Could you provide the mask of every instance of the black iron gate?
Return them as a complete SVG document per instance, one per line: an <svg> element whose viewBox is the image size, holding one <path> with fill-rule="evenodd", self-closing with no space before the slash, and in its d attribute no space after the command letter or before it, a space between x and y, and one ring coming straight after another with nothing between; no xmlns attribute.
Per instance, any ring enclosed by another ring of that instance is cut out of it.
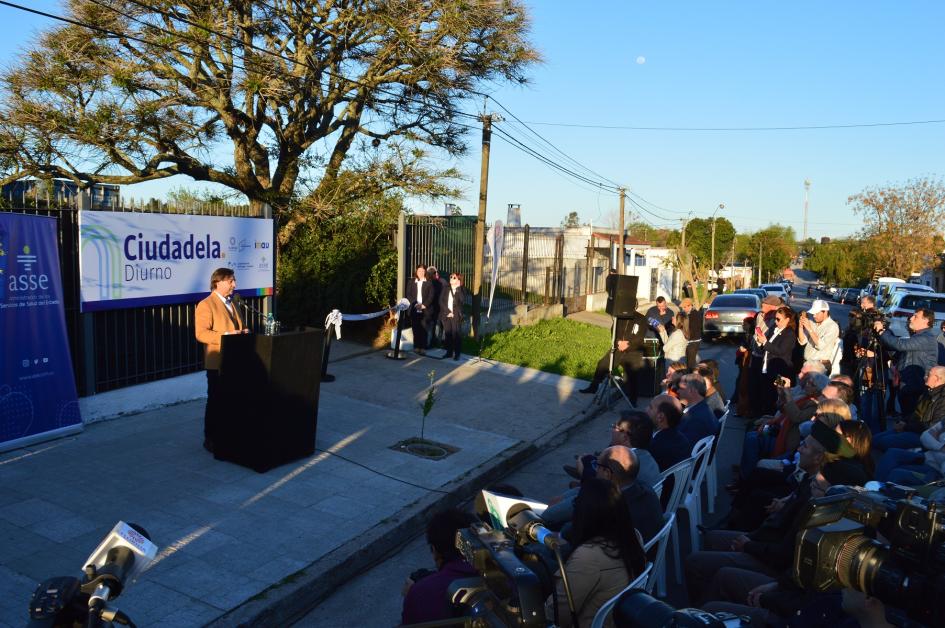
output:
<svg viewBox="0 0 945 628"><path fill-rule="evenodd" d="M419 264L436 266L442 278L448 278L449 273L458 272L463 275L467 290L471 289L474 265L474 255L475 229L477 218L473 216L448 216L410 215L405 218L405 268L401 270L405 277L411 277Z"/></svg>

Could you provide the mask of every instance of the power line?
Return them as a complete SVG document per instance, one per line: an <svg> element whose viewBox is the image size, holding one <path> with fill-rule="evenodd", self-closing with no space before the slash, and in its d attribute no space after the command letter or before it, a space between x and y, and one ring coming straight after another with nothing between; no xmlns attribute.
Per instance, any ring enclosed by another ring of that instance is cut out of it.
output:
<svg viewBox="0 0 945 628"><path fill-rule="evenodd" d="M658 127L592 124L547 122L532 121L527 123L534 125L609 130L657 131L680 132L757 132L840 129L888 127L937 124L945 123L945 119L865 123L810 125L758 127Z"/></svg>

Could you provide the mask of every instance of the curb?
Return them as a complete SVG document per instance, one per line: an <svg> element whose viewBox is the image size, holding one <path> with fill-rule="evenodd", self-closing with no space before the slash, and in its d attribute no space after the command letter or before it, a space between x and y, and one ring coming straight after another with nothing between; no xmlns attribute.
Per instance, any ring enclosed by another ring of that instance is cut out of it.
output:
<svg viewBox="0 0 945 628"><path fill-rule="evenodd" d="M543 451L551 444L567 437L572 431L600 415L606 408L590 406L582 412L572 415L531 442L521 442L507 449L490 462L481 464L442 488L449 494L432 493L410 504L356 538L335 549L305 568L288 577L205 625L214 628L235 626L284 627L298 620L343 585L388 557L403 545L415 538L424 528L430 511L459 505L473 497L483 486L502 477Z"/></svg>

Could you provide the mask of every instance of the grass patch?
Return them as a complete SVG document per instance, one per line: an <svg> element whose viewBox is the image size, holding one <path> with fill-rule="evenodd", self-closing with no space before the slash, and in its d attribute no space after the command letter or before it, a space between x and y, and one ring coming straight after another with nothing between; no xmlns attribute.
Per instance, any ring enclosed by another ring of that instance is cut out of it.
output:
<svg viewBox="0 0 945 628"><path fill-rule="evenodd" d="M611 331L607 329L562 318L540 321L536 324L494 334L484 337L482 357L508 363L587 380L592 378L597 363L610 343ZM465 338L462 350L468 355L477 355L478 347L473 339Z"/></svg>

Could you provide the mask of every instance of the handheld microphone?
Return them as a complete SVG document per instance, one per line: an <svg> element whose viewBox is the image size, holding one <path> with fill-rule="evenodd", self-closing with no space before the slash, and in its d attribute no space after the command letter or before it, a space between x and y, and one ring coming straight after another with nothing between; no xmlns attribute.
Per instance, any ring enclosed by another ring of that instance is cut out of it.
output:
<svg viewBox="0 0 945 628"><path fill-rule="evenodd" d="M545 527L542 519L527 504L519 502L510 507L506 515L506 520L510 529L518 535L520 543L534 541L541 543L552 549L557 549L564 544L558 535Z"/></svg>

